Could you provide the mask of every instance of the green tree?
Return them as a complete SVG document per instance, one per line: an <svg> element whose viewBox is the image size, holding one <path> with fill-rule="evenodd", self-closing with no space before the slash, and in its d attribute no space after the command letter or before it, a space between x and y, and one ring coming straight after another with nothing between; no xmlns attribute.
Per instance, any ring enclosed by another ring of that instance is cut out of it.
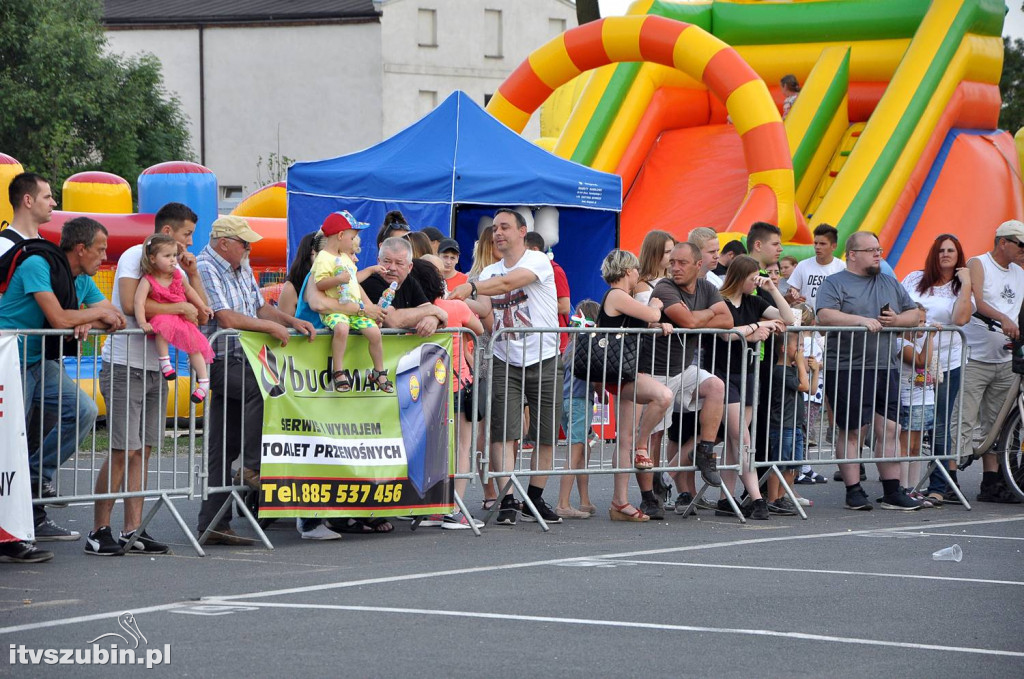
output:
<svg viewBox="0 0 1024 679"><path fill-rule="evenodd" d="M105 37L101 22L101 0L33 0L29 2L0 2L0 118L0 150L18 159L26 169L46 175L58 197L64 180L75 172L98 169L118 174L134 185L141 170L160 161L191 158L186 122L178 101L164 90L159 61L150 55L130 59L104 53Z"/></svg>
<svg viewBox="0 0 1024 679"><path fill-rule="evenodd" d="M1006 36L1004 40L1004 64L999 86L1002 97L1002 107L999 119L999 127L1014 134L1024 125L1024 39L1016 39Z"/></svg>
<svg viewBox="0 0 1024 679"><path fill-rule="evenodd" d="M598 20L601 18L598 0L576 0L576 10L578 25L583 25L590 22Z"/></svg>

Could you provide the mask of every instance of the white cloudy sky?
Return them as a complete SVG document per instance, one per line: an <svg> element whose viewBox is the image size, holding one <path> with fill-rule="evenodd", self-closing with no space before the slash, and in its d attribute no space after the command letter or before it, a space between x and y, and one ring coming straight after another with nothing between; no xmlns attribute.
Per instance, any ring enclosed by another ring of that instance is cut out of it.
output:
<svg viewBox="0 0 1024 679"><path fill-rule="evenodd" d="M1016 38L1024 38L1024 12L1021 7L1022 0L1008 0L1010 10L1006 18L1003 34L1012 36ZM602 16L623 15L633 0L599 0Z"/></svg>

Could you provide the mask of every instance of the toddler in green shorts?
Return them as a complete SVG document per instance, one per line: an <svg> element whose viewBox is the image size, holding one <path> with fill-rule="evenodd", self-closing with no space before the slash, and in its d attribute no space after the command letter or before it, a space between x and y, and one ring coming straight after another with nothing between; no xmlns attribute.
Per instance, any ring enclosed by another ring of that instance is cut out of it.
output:
<svg viewBox="0 0 1024 679"><path fill-rule="evenodd" d="M381 332L376 323L365 315L365 308L370 303L358 282L356 266L352 258L355 252L357 232L367 227L367 223L358 222L348 211L339 211L327 216L320 229L324 237L324 244L314 261L311 271L316 287L330 297L337 300L345 310L320 315L323 324L332 330L332 364L334 389L338 392L349 392L352 388L351 373L343 367L349 329L357 330L368 340L370 357L375 368L367 373L366 382L387 393L392 393L394 388L383 365L383 352Z"/></svg>

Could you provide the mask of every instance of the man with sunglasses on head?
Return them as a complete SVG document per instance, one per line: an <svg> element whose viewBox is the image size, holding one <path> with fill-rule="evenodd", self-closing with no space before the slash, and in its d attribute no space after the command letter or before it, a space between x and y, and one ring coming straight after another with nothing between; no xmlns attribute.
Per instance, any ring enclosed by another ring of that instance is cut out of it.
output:
<svg viewBox="0 0 1024 679"><path fill-rule="evenodd" d="M921 503L909 497L900 486L898 425L900 368L894 347L895 333L882 331L888 328L916 326L920 320L917 306L896 279L882 273L880 264L882 253L877 237L869 232L854 232L846 242L847 269L828 276L818 289L816 306L818 323L825 326L862 326L867 332L829 332L826 341L825 397L834 415L836 428L836 458L844 459L861 457L861 447L874 436L873 456L891 458L891 462L877 463L883 490L880 506L884 509L906 511L920 509ZM870 510L874 508L860 484L858 464L841 464L841 472L846 488L846 508L853 510Z"/></svg>
<svg viewBox="0 0 1024 679"><path fill-rule="evenodd" d="M1020 335L1018 321L1024 294L1024 271L1018 263L1024 254L1024 223L1018 220L1003 222L996 230L993 250L968 260L974 303L978 313L999 323L1003 334L991 331L986 323L974 316L964 328L970 358L962 372L961 390L953 412L962 407L961 427L958 433L962 458L972 452L974 427L979 421L983 435L988 435L1015 377L1011 367L1012 354L1004 348L1008 339L1017 340ZM983 455L983 476L977 500L983 502L1016 503L1020 500L1006 487L999 469L999 460L995 454Z"/></svg>
<svg viewBox="0 0 1024 679"><path fill-rule="evenodd" d="M263 400L256 377L244 356L238 338L222 336L211 342L216 355L210 371L211 384L210 399L205 409L209 442L208 475L211 487L231 486L233 480L259 492L263 411ZM266 304L249 263L250 245L262 239L241 216L223 216L212 223L209 242L196 258L198 270L213 316L201 329L208 338L222 328L264 332L285 346L290 338L289 329L296 330L312 341L317 333L311 323L285 314L272 305ZM227 497L224 493L211 494L202 502L198 519L199 535L212 528L206 545L253 545L253 540L236 535L230 528L232 509L230 504L216 525L210 525ZM232 475L229 467L240 457L238 470Z"/></svg>

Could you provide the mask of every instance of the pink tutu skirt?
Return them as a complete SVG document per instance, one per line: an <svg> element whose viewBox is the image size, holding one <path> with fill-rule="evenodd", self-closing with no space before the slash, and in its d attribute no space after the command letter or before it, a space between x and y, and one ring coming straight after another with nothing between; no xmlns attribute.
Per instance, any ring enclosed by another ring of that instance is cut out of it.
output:
<svg viewBox="0 0 1024 679"><path fill-rule="evenodd" d="M214 356L214 352L208 340L195 325L185 320L180 316L167 314L159 314L148 320L155 332L161 336L178 349L190 354L198 352L202 354L207 364L212 363Z"/></svg>

